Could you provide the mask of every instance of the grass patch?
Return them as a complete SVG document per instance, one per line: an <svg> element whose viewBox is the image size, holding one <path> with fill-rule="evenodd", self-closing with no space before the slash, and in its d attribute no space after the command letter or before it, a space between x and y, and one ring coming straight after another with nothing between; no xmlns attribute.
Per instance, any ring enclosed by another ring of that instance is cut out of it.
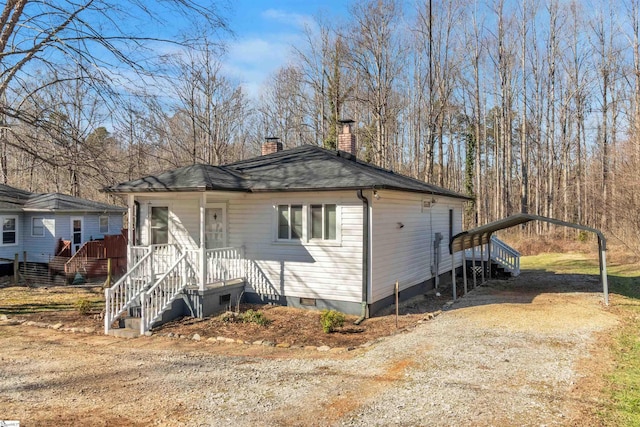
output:
<svg viewBox="0 0 640 427"><path fill-rule="evenodd" d="M79 300L86 301L83 303L85 311L100 310L104 307L104 295L102 290L98 288L68 288L62 287L40 288L16 287L0 288L0 314L15 315L30 314L44 312L78 310L77 304Z"/></svg>
<svg viewBox="0 0 640 427"><path fill-rule="evenodd" d="M640 426L640 420L640 370L640 323L640 302L634 300L635 304L625 304L623 309L628 315L620 331L616 334L613 347L615 370L608 376L610 401L601 415L603 419L608 425L623 426Z"/></svg>
<svg viewBox="0 0 640 427"><path fill-rule="evenodd" d="M621 326L615 331L610 349L615 363L613 371L607 374L606 378L608 385L602 392L607 402L598 414L605 425L618 426L640 426L640 355L640 265L620 264L612 263L607 265L609 292L622 296L617 300L613 309L618 313L621 320ZM521 269L550 271L559 274L583 274L599 277L599 266L597 254L590 256L574 253L547 253L538 255L523 257L521 261Z"/></svg>

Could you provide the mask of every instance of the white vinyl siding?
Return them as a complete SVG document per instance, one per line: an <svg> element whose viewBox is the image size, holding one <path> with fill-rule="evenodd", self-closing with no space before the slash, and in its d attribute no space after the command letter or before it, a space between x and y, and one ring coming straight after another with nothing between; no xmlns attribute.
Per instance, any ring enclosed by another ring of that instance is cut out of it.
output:
<svg viewBox="0 0 640 427"><path fill-rule="evenodd" d="M422 208L422 201L425 195L391 191L379 191L379 199L371 198L372 206L372 251L370 304L393 294L396 280L399 281L400 290L416 285L433 277L431 270L434 258L434 237L437 232L443 233L440 245L440 274L451 270L451 259L448 248L449 236L449 208L454 209L454 234L461 231L463 201L442 197L436 197L437 201L429 208ZM461 265L461 257L457 264Z"/></svg>
<svg viewBox="0 0 640 427"><path fill-rule="evenodd" d="M245 255L249 260L248 290L268 296L302 297L357 302L361 301L362 271L362 204L354 192L293 193L273 201L269 195L246 195L230 200L228 209L230 246L244 247ZM309 240L308 222L309 216L308 207L317 204L337 204L336 216L338 238L331 242ZM279 205L303 205L303 238L296 244L281 244L273 239L277 234L278 223L274 219L274 212Z"/></svg>
<svg viewBox="0 0 640 427"><path fill-rule="evenodd" d="M247 291L276 299L282 296L360 302L362 297L362 259L363 205L353 190L311 193L259 194L207 192L205 203L220 203L226 206L226 228L228 246L242 248L247 262ZM449 209L454 209L453 233L461 232L463 200L441 197L429 208L422 208L424 195L386 190L377 192L381 198L375 199L370 191L367 196L371 204L371 251L369 304L393 294L394 282L399 279L401 290L430 279L433 260L433 237L435 232L442 232L440 274L451 270L451 259L448 253L449 231ZM141 225L140 235L145 245L149 242L150 206L167 206L169 210L169 243L195 248L199 246L200 226L200 193L135 196L140 205ZM301 220L293 222L295 227L302 226L301 239L278 239L279 235L290 237L292 232L290 217L292 207L301 214ZM332 236L330 228L333 205L335 205L335 239L324 239ZM314 211L316 226L322 226L323 239L317 238L319 232L314 227ZM323 218L320 222L318 206L323 206ZM280 213L286 218L287 223L279 220ZM456 264L461 266L461 256Z"/></svg>
<svg viewBox="0 0 640 427"><path fill-rule="evenodd" d="M168 208L168 223L167 238L169 244L177 244L190 249L199 247L200 233L200 220L199 199L200 193L196 194L188 195L158 197L157 196L152 199L137 198L140 204L140 240L142 245L147 245L151 244L151 216L153 207L164 207Z"/></svg>

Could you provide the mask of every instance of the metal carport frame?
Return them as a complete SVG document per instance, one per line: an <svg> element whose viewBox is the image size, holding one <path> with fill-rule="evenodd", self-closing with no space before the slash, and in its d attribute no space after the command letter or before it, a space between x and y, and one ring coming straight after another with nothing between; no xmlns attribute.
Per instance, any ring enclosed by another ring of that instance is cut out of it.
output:
<svg viewBox="0 0 640 427"><path fill-rule="evenodd" d="M598 238L599 258L600 275L605 305L609 305L607 273L606 270L606 239L601 231L593 228L552 218L537 215L527 214L516 214L506 218L469 230L460 233L452 237L450 243L449 248L452 255L452 264L453 299L456 299L455 257L453 255L457 252L487 244L491 241L491 237L494 232L522 224L532 221L540 221L590 232L596 234ZM491 259L491 255L489 254L489 263Z"/></svg>

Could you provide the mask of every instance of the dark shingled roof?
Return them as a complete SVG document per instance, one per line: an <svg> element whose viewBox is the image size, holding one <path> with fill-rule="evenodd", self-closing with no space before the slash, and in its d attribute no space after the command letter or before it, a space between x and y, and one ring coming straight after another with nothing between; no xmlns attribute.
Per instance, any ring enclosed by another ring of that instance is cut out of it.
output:
<svg viewBox="0 0 640 427"><path fill-rule="evenodd" d="M118 193L159 191L190 191L221 190L251 192L311 191L359 189L387 189L441 195L469 200L467 196L368 164L345 152L328 150L315 146L307 145L221 166L197 165L184 167L155 176L151 176L107 187L104 191Z"/></svg>
<svg viewBox="0 0 640 427"><path fill-rule="evenodd" d="M187 166L162 173L156 176L149 176L107 187L103 191L117 193L159 191L190 191L217 190L240 191L249 191L247 184L247 179L239 174L223 166L215 166L199 164Z"/></svg>
<svg viewBox="0 0 640 427"><path fill-rule="evenodd" d="M35 195L24 204L24 211L49 211L106 212L125 212L126 208L111 205L71 196L58 193L46 193L44 194Z"/></svg>
<svg viewBox="0 0 640 427"><path fill-rule="evenodd" d="M83 212L124 212L127 208L120 207L62 194L58 193L34 193L9 186L0 184L0 210L5 211L60 211Z"/></svg>

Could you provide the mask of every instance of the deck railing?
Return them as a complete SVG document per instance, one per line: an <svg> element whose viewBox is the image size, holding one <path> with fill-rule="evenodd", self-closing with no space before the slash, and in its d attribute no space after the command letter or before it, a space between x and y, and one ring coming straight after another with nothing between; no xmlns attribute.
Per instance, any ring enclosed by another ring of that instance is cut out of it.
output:
<svg viewBox="0 0 640 427"><path fill-rule="evenodd" d="M520 274L520 253L516 250L494 236L491 236L491 258L500 264L505 270L510 272L514 277Z"/></svg>
<svg viewBox="0 0 640 427"><path fill-rule="evenodd" d="M496 237L491 235L489 251L486 245L478 246L466 250L465 256L467 260L475 259L477 263L488 260L489 252L491 257L491 260L497 263L514 276L518 276L520 272L520 259L521 255L518 251Z"/></svg>
<svg viewBox="0 0 640 427"><path fill-rule="evenodd" d="M205 279L207 284L223 282L223 284L230 280L241 279L245 277L245 269L243 251L241 248L228 247L226 248L210 249L206 251L206 274Z"/></svg>
<svg viewBox="0 0 640 427"><path fill-rule="evenodd" d="M195 273L189 262L187 253L185 252L167 270L148 290L144 291L141 297L141 335L150 330L152 325L161 318L162 314L187 286L189 277Z"/></svg>

